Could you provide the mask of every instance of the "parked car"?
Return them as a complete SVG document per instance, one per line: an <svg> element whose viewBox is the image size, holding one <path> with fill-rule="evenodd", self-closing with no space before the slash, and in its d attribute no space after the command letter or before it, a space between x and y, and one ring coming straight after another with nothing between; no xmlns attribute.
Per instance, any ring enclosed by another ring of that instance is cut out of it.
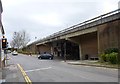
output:
<svg viewBox="0 0 120 84"><path fill-rule="evenodd" d="M9 51L8 49L7 53L11 53L10 49Z"/></svg>
<svg viewBox="0 0 120 84"><path fill-rule="evenodd" d="M13 51L12 54L13 55L18 55L17 51Z"/></svg>
<svg viewBox="0 0 120 84"><path fill-rule="evenodd" d="M51 59L52 60L53 59L53 55L48 53L43 53L45 54L40 54L38 57L38 59Z"/></svg>

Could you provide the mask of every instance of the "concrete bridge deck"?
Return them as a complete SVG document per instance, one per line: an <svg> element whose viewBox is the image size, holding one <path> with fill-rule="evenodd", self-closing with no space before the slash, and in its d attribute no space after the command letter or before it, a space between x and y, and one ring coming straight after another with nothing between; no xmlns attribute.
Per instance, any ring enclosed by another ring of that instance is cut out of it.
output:
<svg viewBox="0 0 120 84"><path fill-rule="evenodd" d="M111 48L117 48L119 47L119 43L120 29L120 9L117 9L117 10L110 12L106 14L102 15L99 16L81 23L70 27L61 31L55 33L47 37L36 41L30 44L26 47L26 50L29 52L48 52L54 54L56 54L56 56L60 56L64 57L67 56L68 58L70 57L78 59L88 59L94 57L98 57L98 55L104 52L104 50ZM86 57L87 56L89 57Z"/></svg>
<svg viewBox="0 0 120 84"><path fill-rule="evenodd" d="M37 44L38 46L40 42L41 45L42 41L44 43L56 40L63 39L70 37L73 37L78 35L82 35L83 34L92 32L97 31L97 27L95 26L99 25L112 21L120 19L120 12L117 11L120 11L120 9L117 10L113 11L99 16L94 18L81 23L70 27L63 30L55 33L45 38L41 39L37 41L39 43ZM79 32L80 31L82 32Z"/></svg>

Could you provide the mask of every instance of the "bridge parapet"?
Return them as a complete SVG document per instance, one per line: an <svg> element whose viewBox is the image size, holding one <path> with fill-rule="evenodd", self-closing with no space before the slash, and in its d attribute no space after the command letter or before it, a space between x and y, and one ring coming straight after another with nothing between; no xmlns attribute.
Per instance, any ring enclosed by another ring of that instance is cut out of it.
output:
<svg viewBox="0 0 120 84"><path fill-rule="evenodd" d="M118 10L115 10L111 12L104 14L94 18L83 22L76 25L74 25L70 27L55 33L45 38L39 40L38 42L41 43L47 41L45 42L51 41L57 39L61 36L71 33L78 31L84 30L98 25L109 22L115 20L120 19L120 11L119 13L120 9L116 9Z"/></svg>

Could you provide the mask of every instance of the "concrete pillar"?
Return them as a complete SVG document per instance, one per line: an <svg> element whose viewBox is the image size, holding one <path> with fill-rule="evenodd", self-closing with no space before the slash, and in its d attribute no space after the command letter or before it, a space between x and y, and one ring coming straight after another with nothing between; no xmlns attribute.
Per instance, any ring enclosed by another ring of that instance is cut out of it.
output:
<svg viewBox="0 0 120 84"><path fill-rule="evenodd" d="M64 42L64 60L66 63L66 54L67 56L66 52L67 54L66 49L66 42Z"/></svg>
<svg viewBox="0 0 120 84"><path fill-rule="evenodd" d="M97 32L97 40L98 44L97 42L98 46L98 56L100 53L100 34L101 33Z"/></svg>
<svg viewBox="0 0 120 84"><path fill-rule="evenodd" d="M54 50L52 45L51 47L51 52L52 56L54 54Z"/></svg>
<svg viewBox="0 0 120 84"><path fill-rule="evenodd" d="M81 43L80 45L79 43L79 49L80 55L79 53L80 57L80 60L83 60L82 53Z"/></svg>

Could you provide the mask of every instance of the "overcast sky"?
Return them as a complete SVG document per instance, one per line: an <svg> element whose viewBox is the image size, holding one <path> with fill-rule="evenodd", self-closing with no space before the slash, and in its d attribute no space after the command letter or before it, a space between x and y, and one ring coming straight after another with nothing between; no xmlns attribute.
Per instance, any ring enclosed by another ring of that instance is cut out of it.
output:
<svg viewBox="0 0 120 84"><path fill-rule="evenodd" d="M3 11L2 18L3 24L5 31L6 34L5 34L8 39L9 43L11 41L12 37L14 31L27 30L25 31L29 33L31 40L31 41L35 40L35 36L36 37L38 38L36 40L47 36L61 30L69 27L73 25L77 24L95 17L100 15L117 9L119 0L2 0L3 6Z"/></svg>

